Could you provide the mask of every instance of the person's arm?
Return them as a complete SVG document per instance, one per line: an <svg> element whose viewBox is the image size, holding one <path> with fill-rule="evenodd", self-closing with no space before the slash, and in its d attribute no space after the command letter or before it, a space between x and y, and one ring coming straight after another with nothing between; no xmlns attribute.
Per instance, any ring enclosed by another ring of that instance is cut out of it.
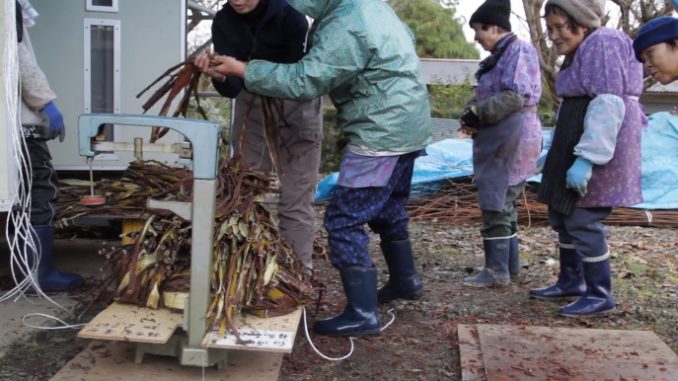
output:
<svg viewBox="0 0 678 381"><path fill-rule="evenodd" d="M345 33L335 30L330 34L324 37L321 44L314 45L302 60L293 64L279 64L262 60L253 60L246 64L231 57L220 56L215 57L221 64L212 68L217 72L224 75L236 75L245 79L245 85L249 91L263 95L273 97L300 100L311 100L329 92L362 72L369 62L369 52L362 45L355 33Z"/></svg>
<svg viewBox="0 0 678 381"><path fill-rule="evenodd" d="M479 119L482 125L494 125L524 107L526 100L531 98L539 99L541 92L541 80L539 63L535 49L530 45L521 45L519 49L506 52L499 63L501 67L503 74L500 80L502 91L495 95L476 105ZM521 43L517 40L514 44Z"/></svg>
<svg viewBox="0 0 678 381"><path fill-rule="evenodd" d="M45 75L38 65L28 34L24 29L23 41L18 46L20 82L22 102L42 119L41 123L37 127L39 131L30 131L29 136L35 134L41 138L49 140L59 137L61 143L65 138L65 128L63 116L54 101L57 97L49 84ZM31 128L35 129L36 125Z"/></svg>
<svg viewBox="0 0 678 381"><path fill-rule="evenodd" d="M629 54L630 46L617 36L596 35L591 37L580 49L576 57L581 68L580 79L587 94L593 98L587 109L584 122L584 131L580 140L574 149L574 153L577 158L572 166L568 171L566 181L568 188L575 190L581 195L585 195L587 191L587 185L592 175L593 165L605 165L612 159L616 146L618 134L624 121L626 109L623 98L629 78L629 74L624 53ZM601 68L601 70L591 70L591 67Z"/></svg>
<svg viewBox="0 0 678 381"><path fill-rule="evenodd" d="M585 116L584 125L584 131L580 140L574 149L575 156L585 159L596 165L605 165L611 160L614 154L619 131L623 123L625 115L625 106L624 101L620 97L610 94L600 94L590 102Z"/></svg>
<svg viewBox="0 0 678 381"><path fill-rule="evenodd" d="M566 181L568 187L578 192L582 195L586 194L588 182L592 174L593 165L606 165L612 158L615 151L618 133L623 123L625 114L625 104L620 97L610 94L601 94L590 102L585 116L584 131L580 140L574 149L574 153L577 158L572 166L568 171Z"/></svg>
<svg viewBox="0 0 678 381"><path fill-rule="evenodd" d="M27 35L24 29L24 35L23 42L18 44L19 68L21 92L22 101L33 111L38 112L44 108L47 103L56 99L56 95L51 88L45 75L38 65Z"/></svg>

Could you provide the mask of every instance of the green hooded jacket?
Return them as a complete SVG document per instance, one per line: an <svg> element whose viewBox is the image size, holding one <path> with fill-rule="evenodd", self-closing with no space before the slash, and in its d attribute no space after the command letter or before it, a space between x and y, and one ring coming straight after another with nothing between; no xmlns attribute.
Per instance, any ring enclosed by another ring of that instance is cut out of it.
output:
<svg viewBox="0 0 678 381"><path fill-rule="evenodd" d="M308 39L309 50L302 60L294 64L279 64L255 59L248 64L245 73L245 86L252 92L273 97L301 100L309 100L328 93L338 111L339 123L349 141L349 150L359 154L376 156L411 152L422 149L429 143L431 122L427 88L424 83L411 32L383 0L287 0L290 5L315 20Z"/></svg>

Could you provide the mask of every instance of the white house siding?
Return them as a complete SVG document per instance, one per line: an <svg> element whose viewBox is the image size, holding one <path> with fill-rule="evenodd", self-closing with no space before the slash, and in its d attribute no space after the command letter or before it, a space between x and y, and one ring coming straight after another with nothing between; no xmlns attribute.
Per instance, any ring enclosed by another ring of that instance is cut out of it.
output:
<svg viewBox="0 0 678 381"><path fill-rule="evenodd" d="M118 0L118 12L86 12L84 0L32 0L32 4L40 14L34 27L29 29L38 60L58 96L57 103L66 118L67 137L63 143L51 142L50 146L54 159L55 168L63 170L87 169L85 159L78 155L77 117L84 112L84 19L120 20L120 64L119 113L140 114L145 99L136 99L136 94L168 68L184 59L185 53L185 33L186 5L185 0ZM133 154L120 152L103 160L95 160L95 169L123 170L133 158ZM136 135L148 140L150 129L143 130L131 127L116 127L116 141L130 141ZM172 163L176 160L176 155L166 154L145 155L145 157ZM161 141L174 142L181 138L176 134L169 134ZM157 108L148 112L157 115Z"/></svg>

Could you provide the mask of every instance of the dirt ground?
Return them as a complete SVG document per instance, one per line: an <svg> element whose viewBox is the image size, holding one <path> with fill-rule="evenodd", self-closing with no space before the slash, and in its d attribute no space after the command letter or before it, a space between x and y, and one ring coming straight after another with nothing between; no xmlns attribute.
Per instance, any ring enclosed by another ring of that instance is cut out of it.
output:
<svg viewBox="0 0 678 381"><path fill-rule="evenodd" d="M328 362L315 354L300 330L294 351L283 364L281 381L318 380L410 380L414 381L461 380L456 328L458 324L478 323L633 330L652 330L674 350L678 350L678 230L672 230L620 227L611 227L610 245L613 256L613 285L619 311L610 317L587 320L564 318L557 315L558 303L532 300L527 296L530 288L545 286L555 281L557 274L555 235L549 228L530 228L521 232L521 252L524 266L520 277L507 288L484 290L463 287L462 279L483 263L481 243L477 227L455 227L414 221L410 226L413 247L418 256L417 261L426 289L425 297L417 301L399 301L383 307L381 313L384 323L390 319L389 309L394 309L395 322L379 336L355 340L355 352L350 359L340 362ZM326 318L342 310L344 300L337 272L325 261L317 261L319 277L329 288L317 317ZM312 336L317 347L329 356L339 357L349 352L348 339ZM371 250L379 268L380 283L386 281L388 276L374 235Z"/></svg>
<svg viewBox="0 0 678 381"><path fill-rule="evenodd" d="M610 245L613 256L613 286L619 311L609 317L590 320L577 320L557 316L558 303L530 300L527 295L529 289L549 284L556 280L557 264L554 233L547 228L523 228L521 235L521 250L524 266L522 274L517 281L502 289L480 290L463 287L461 279L483 263L478 227L444 225L413 221L410 225L413 247L417 255L417 264L426 288L426 295L416 302L401 301L382 307L381 312L384 323L390 319L389 309L393 309L395 322L380 335L355 340L355 352L349 360L335 362L324 360L314 353L300 327L293 353L284 357L280 381L323 380L333 381L352 380L461 380L456 325L479 323L639 330L652 330L676 352L678 345L678 230L631 227L611 227ZM9 381L28 380L47 380L89 342L75 338L73 331L40 332L13 344L6 356L0 359L0 379ZM316 260L316 277L327 286L318 314L319 318L331 317L342 310L344 301L338 274L324 258ZM316 346L327 355L337 358L349 352L349 339L321 337L311 334ZM384 282L388 275L378 247L378 239L372 236L371 249L378 266L380 282ZM104 305L94 305L89 308L84 320L91 318ZM91 296L86 289L77 296L85 301ZM312 316L315 308L309 307Z"/></svg>

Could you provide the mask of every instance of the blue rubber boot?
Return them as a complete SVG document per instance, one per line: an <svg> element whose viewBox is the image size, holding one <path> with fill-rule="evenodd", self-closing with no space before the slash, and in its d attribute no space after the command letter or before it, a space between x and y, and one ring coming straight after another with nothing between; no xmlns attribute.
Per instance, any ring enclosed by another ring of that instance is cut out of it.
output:
<svg viewBox="0 0 678 381"><path fill-rule="evenodd" d="M519 242L517 236L513 235L510 239L509 244L509 259L508 263L509 271L511 277L515 277L519 275L521 268L520 258L519 251Z"/></svg>
<svg viewBox="0 0 678 381"><path fill-rule="evenodd" d="M558 280L554 285L530 290L530 296L534 298L552 300L556 300L573 297L579 297L585 294L586 288L583 274L581 258L572 244L564 244L560 243L559 248L560 270Z"/></svg>
<svg viewBox="0 0 678 381"><path fill-rule="evenodd" d="M510 237L503 238L496 238L486 239L483 241L485 254L485 268L480 272L474 276L464 278L463 283L465 286L476 287L501 287L510 284L510 278L508 266L510 245Z"/></svg>
<svg viewBox="0 0 678 381"><path fill-rule="evenodd" d="M417 273L409 239L400 241L382 242L381 246L389 271L389 279L386 285L378 290L378 303L383 304L398 299L414 300L420 298L423 294L423 288L421 280Z"/></svg>
<svg viewBox="0 0 678 381"><path fill-rule="evenodd" d="M615 310L615 304L611 289L611 279L609 258L600 261L591 263L585 262L583 264L584 276L586 284L586 292L576 301L559 309L560 315L571 317L595 317L605 315Z"/></svg>
<svg viewBox="0 0 678 381"><path fill-rule="evenodd" d="M68 291L77 288L83 284L83 278L77 274L63 273L59 271L54 260L53 255L54 227L50 225L39 225L34 227L35 232L41 248L41 258L38 267L38 275L37 280L40 287L43 292L55 292Z"/></svg>
<svg viewBox="0 0 678 381"><path fill-rule="evenodd" d="M316 322L313 329L317 334L333 336L357 336L378 334L381 329L380 317L377 302L377 278L376 269L357 266L353 266L340 270L340 274L347 300L347 304L343 313L333 318Z"/></svg>

